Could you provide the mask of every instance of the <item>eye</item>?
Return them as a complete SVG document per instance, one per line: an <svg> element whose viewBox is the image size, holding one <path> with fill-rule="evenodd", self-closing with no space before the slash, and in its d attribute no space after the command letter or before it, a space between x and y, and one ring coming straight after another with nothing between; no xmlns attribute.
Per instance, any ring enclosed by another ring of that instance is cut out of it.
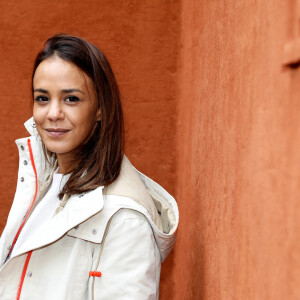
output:
<svg viewBox="0 0 300 300"><path fill-rule="evenodd" d="M41 95L36 97L35 97L34 101L35 99L35 101L40 103L44 103L50 100L46 97Z"/></svg>
<svg viewBox="0 0 300 300"><path fill-rule="evenodd" d="M74 103L80 101L80 99L78 97L74 96L70 96L66 98L65 101L70 103Z"/></svg>

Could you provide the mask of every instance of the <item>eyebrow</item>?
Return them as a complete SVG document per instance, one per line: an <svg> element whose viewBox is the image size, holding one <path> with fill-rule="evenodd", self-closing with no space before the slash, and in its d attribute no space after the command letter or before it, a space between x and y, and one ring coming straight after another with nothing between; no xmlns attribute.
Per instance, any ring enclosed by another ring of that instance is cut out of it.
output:
<svg viewBox="0 0 300 300"><path fill-rule="evenodd" d="M62 93L66 93L79 92L83 94L85 94L82 90L73 88L74 89L65 89L61 90ZM39 92L47 94L49 94L49 92L47 90L39 88L40 89L36 89L32 90L35 92Z"/></svg>

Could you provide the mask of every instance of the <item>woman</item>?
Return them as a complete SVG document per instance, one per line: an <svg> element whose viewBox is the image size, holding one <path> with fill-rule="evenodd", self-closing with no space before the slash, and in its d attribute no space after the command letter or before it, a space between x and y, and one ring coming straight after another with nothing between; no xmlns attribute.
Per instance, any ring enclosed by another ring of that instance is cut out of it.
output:
<svg viewBox="0 0 300 300"><path fill-rule="evenodd" d="M51 300L84 299L158 299L159 288L160 264L167 256L173 247L178 223L178 210L175 200L160 186L135 169L123 153L123 120L119 92L113 73L108 62L100 50L87 41L77 37L61 34L49 39L35 61L32 79L33 100L33 118L24 124L32 136L16 141L20 157L17 191L0 243L0 299L47 299Z"/></svg>

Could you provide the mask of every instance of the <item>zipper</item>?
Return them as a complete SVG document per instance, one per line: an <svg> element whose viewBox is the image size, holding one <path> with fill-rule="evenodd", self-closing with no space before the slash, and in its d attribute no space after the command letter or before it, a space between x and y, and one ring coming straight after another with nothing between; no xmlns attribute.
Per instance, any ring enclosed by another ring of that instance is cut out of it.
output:
<svg viewBox="0 0 300 300"><path fill-rule="evenodd" d="M24 225L28 218L32 208L37 196L38 188L37 174L36 167L34 161L30 138L29 140L28 138L27 142L29 150L30 156L30 158L34 172L35 176L35 192L33 200L28 211L27 212L26 216L23 221L18 231L11 248L9 253L8 256L9 257L19 235ZM24 263L19 283L17 293L16 300L19 300L21 294L22 288L27 270L30 259L33 251L29 251L26 257L25 263Z"/></svg>
<svg viewBox="0 0 300 300"><path fill-rule="evenodd" d="M24 280L27 270L28 265L33 251L31 251L27 254L26 258L25 263L24 263L22 271L21 276L18 287L17 293L16 300L19 300L20 298L21 293Z"/></svg>
<svg viewBox="0 0 300 300"><path fill-rule="evenodd" d="M11 247L9 252L7 256L8 259L10 255L19 236L21 231L29 216L31 210L36 199L38 188L37 173L33 157L32 147L31 146L31 142L29 138L27 141L27 143L29 148L30 156L31 161L35 176L35 194L32 202L21 225L14 239Z"/></svg>

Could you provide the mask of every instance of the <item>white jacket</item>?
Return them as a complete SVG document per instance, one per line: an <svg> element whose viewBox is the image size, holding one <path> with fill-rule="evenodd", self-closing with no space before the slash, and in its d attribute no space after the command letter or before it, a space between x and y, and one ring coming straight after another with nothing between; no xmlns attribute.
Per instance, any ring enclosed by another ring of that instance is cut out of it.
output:
<svg viewBox="0 0 300 300"><path fill-rule="evenodd" d="M101 187L85 194L71 196L65 207L51 219L43 229L36 232L8 258L12 244L22 225L28 218L38 202L42 199L51 183L51 171L45 160L34 122L32 118L24 124L31 134L29 138L20 139L16 141L20 154L18 181L15 197L8 218L7 223L0 240L0 300L22 299L35 300L130 299L158 299L159 290L160 265L170 252L175 242L178 220L178 209L174 198L155 182L136 170L124 155L120 176L114 183L105 188Z"/></svg>

